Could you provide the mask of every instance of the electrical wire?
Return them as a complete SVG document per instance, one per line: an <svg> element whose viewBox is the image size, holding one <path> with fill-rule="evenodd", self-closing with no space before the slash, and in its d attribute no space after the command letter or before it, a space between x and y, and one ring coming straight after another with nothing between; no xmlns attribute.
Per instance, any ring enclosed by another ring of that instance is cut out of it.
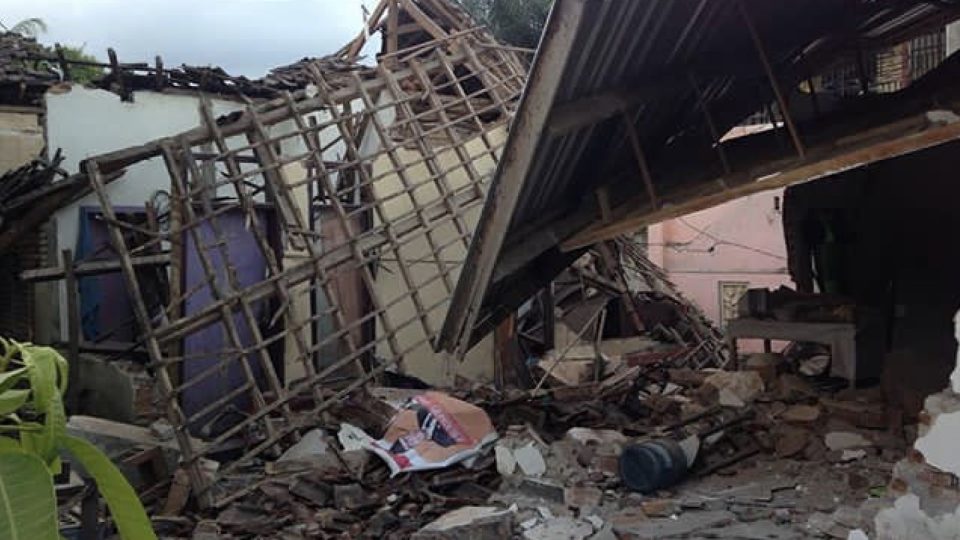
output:
<svg viewBox="0 0 960 540"><path fill-rule="evenodd" d="M706 250L697 250L711 253L718 247L722 245L726 245L746 250L781 260L788 260L785 256L774 253L758 248L744 244L723 239L716 236L708 232L704 229L699 228L690 223L685 219L681 217L677 220L699 234L687 243L688 244L699 238L700 236L704 236L714 241L714 244ZM684 251L681 248L677 251ZM684 250L687 251L694 251L692 250Z"/></svg>

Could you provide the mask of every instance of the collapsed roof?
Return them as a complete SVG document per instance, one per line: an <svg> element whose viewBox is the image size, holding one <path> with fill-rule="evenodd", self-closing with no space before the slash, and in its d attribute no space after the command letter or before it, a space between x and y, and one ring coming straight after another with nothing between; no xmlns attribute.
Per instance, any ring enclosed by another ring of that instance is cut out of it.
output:
<svg viewBox="0 0 960 540"><path fill-rule="evenodd" d="M207 504L224 505L255 488L247 471L257 460L292 441L342 397L398 365L430 354L489 183L525 80L524 60L467 26L442 39L421 43L416 50L382 55L377 67L327 70L331 63L307 61L274 76L285 79L306 75L302 89L282 92L276 99L249 101L243 110L217 118L208 99L201 100L202 124L193 130L90 158L81 163L94 188L141 332L195 492ZM114 200L113 184L138 180L121 176L127 167L161 157L171 194L163 216L126 223ZM201 459L233 447L243 448L241 457L222 467L213 478L202 470ZM167 265L170 277L165 288L146 278L145 268ZM302 370L302 378L283 381L286 367Z"/></svg>
<svg viewBox="0 0 960 540"><path fill-rule="evenodd" d="M650 224L755 192L817 177L960 137L960 127L923 113L953 102L958 61L948 61L906 90L874 96L864 57L940 27L960 16L956 2L832 0L797 2L690 0L663 1L557 0L539 49L511 134L438 344L446 351L461 353L578 256L586 246ZM831 100L817 89L816 76L850 64L860 74L861 96ZM727 142L721 140L724 133L758 110L772 116L777 129Z"/></svg>
<svg viewBox="0 0 960 540"><path fill-rule="evenodd" d="M13 32L0 32L0 104L30 104L51 85L59 81L59 74L46 63L37 61L38 57L47 55L43 47L33 38L29 38Z"/></svg>

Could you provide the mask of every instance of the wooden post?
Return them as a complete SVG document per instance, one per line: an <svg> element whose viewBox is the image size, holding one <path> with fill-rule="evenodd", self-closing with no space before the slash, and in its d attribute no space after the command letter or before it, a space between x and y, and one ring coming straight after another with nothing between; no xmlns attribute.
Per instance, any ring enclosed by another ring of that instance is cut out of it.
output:
<svg viewBox="0 0 960 540"><path fill-rule="evenodd" d="M547 350L551 350L555 348L556 344L555 331L556 320L555 319L555 299L554 294L553 283L552 281L541 291L540 298L542 309L543 333L543 339L544 345Z"/></svg>
<svg viewBox="0 0 960 540"><path fill-rule="evenodd" d="M72 81L72 76L70 68L69 63L65 55L65 52L63 48L60 43L55 43L55 50L58 58L58 62L60 67L65 81Z"/></svg>
<svg viewBox="0 0 960 540"><path fill-rule="evenodd" d="M165 78L164 67L162 59L160 55L155 55L155 85L156 91L161 92L165 89Z"/></svg>
<svg viewBox="0 0 960 540"><path fill-rule="evenodd" d="M511 314L498 325L495 331L494 371L496 388L501 390L506 387L508 376L507 377L508 370L513 370L515 363L513 343L516 338L516 314Z"/></svg>
<svg viewBox="0 0 960 540"><path fill-rule="evenodd" d="M689 78L691 85L697 96L699 106L705 118L705 122L709 130L712 142L715 146L725 174L729 174L732 170L722 144L721 137L709 109L702 91L692 70L689 74Z"/></svg>
<svg viewBox="0 0 960 540"><path fill-rule="evenodd" d="M126 87L123 75L123 71L119 63L117 55L113 48L108 48L108 56L111 68L111 75L115 81L118 87L118 93L120 94L123 101L130 101L130 96L126 88Z"/></svg>
<svg viewBox="0 0 960 540"><path fill-rule="evenodd" d="M627 134L634 152L647 193L650 199L651 205L654 209L659 209L659 204L652 178L640 140L632 119L624 112L622 116L626 129Z"/></svg>
<svg viewBox="0 0 960 540"><path fill-rule="evenodd" d="M78 301L79 293L77 279L74 269L72 250L66 249L61 252L61 263L65 271L66 302L68 329L68 375L69 383L67 389L67 409L72 414L77 414L79 410L80 371L79 360L80 328L80 317Z"/></svg>
<svg viewBox="0 0 960 540"><path fill-rule="evenodd" d="M390 0L388 9L387 30L387 53L396 53L399 47L398 44L398 28L399 12L400 8L398 0ZM391 58L391 62L395 63L395 59Z"/></svg>
<svg viewBox="0 0 960 540"><path fill-rule="evenodd" d="M789 113L787 102L777 80L760 36L742 0L738 0L737 5L756 49L761 62L768 78L771 87L775 95L779 108L798 154L801 158L805 157L806 152L796 127L792 118Z"/></svg>

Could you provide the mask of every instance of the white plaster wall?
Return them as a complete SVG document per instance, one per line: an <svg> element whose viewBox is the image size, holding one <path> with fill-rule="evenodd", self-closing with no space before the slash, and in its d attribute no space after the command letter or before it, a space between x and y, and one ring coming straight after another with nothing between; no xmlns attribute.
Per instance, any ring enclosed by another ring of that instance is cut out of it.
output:
<svg viewBox="0 0 960 540"><path fill-rule="evenodd" d="M39 112L33 112L25 108L21 110L0 110L0 174L21 166L29 162L39 155L44 145L43 130L40 120Z"/></svg>
<svg viewBox="0 0 960 540"><path fill-rule="evenodd" d="M401 247L401 256L410 263L407 268L425 307L430 308L427 318L432 334L438 332L446 315L452 291L448 291L442 280L436 279L439 271L426 238L422 236ZM401 350L409 350L404 356L404 371L433 384L443 384L444 356L434 351L431 344L423 341L428 334L418 320L397 330L396 340ZM457 374L471 380L485 382L493 380L494 340L491 333L471 349L458 367ZM377 279L377 292L384 304L389 304L406 295L408 289L392 252L385 250ZM468 250L463 242L451 242L458 234L456 227L449 222L433 228L434 241L439 245L448 245L440 251L443 260L451 265L450 279L455 286ZM374 193L380 200L403 190L401 178L388 173L394 168L385 155L374 161L374 176L386 175L374 183ZM458 190L469 184L469 175L459 164L460 160L453 150L448 149L437 153L436 159L446 174L447 185L453 190ZM482 140L477 137L465 143L465 150L471 157L479 175L493 175L497 163L490 157ZM422 183L431 173L422 161L420 151L403 149L398 152L400 159L409 165L406 171L410 184ZM402 195L388 199L383 205L385 219L395 219L412 214L415 207L409 195ZM406 298L387 309L388 316L396 326L415 318L417 312L412 299ZM439 202L441 194L431 182L413 190L413 196L420 207ZM477 204L464 214L464 222L469 232L475 230L483 204ZM506 129L501 127L486 133L492 144L499 145L506 136ZM390 347L385 341L378 344L378 355L390 356ZM378 333L384 332L382 325L378 324Z"/></svg>
<svg viewBox="0 0 960 540"><path fill-rule="evenodd" d="M62 148L65 159L63 166L69 173L79 172L79 163L89 157L142 144L160 138L177 134L198 127L202 121L198 97L182 94L168 94L145 91L134 92L134 102L123 102L116 93L74 85L59 88L46 94L48 144L51 154L58 148ZM155 158L129 167L125 175L107 186L113 206L142 206L158 189L169 191L169 180L161 158ZM83 206L99 206L96 195L92 193L55 213L53 217L56 230L56 250L76 249L79 226L79 209ZM241 103L216 99L212 101L215 116L242 108ZM61 338L66 339L66 313L60 312ZM66 293L61 282L60 298Z"/></svg>

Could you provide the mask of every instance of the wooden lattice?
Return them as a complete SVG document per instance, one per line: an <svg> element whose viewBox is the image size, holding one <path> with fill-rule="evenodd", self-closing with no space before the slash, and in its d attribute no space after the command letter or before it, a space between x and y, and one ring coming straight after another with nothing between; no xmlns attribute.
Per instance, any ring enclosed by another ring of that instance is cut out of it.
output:
<svg viewBox="0 0 960 540"><path fill-rule="evenodd" d="M489 136L495 130L504 130L521 93L526 71L517 54L465 35L455 40L418 48L379 66L331 74L320 63L306 66L313 84L280 99L247 106L242 113L216 119L209 103L203 102L203 126L183 134L88 160L85 165L102 208L153 366L194 490L204 504L225 505L251 488L249 468L276 455L319 421L319 413L435 338L471 237L475 217L481 206L504 139ZM111 203L108 173L159 155L170 178L170 209L161 226L131 236L130 225L118 220ZM162 251L170 251L170 299L159 308L146 286L138 259ZM239 254L227 226L241 216L243 232L267 270L252 282L239 279ZM185 352L185 339L214 327L227 345L215 351ZM187 412L182 405L183 394L212 382L222 391L203 406ZM357 279L368 302L361 310L342 306L345 278ZM225 462L215 474L204 473L201 459L233 448L241 457ZM185 287L189 264L205 278ZM295 381L283 378L281 365L303 372ZM321 351L337 350L334 361L320 362ZM184 371L185 364L205 361L203 370ZM332 331L317 333L320 322L332 322ZM317 212L327 220L317 227Z"/></svg>

